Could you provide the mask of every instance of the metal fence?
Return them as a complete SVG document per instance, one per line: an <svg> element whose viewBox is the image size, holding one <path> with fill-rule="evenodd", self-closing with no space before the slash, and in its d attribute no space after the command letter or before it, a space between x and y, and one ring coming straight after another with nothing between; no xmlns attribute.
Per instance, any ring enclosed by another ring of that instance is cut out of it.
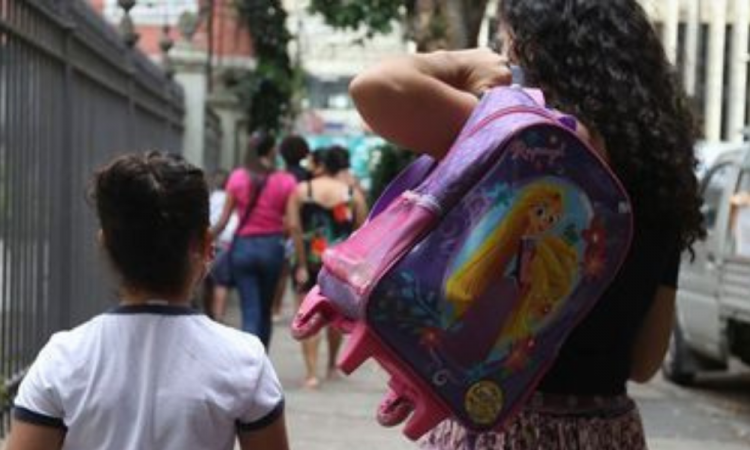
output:
<svg viewBox="0 0 750 450"><path fill-rule="evenodd" d="M181 148L183 105L182 91L143 55L126 47L115 30L108 25L82 0L0 0L0 406L0 437L7 427L10 401L25 370L53 331L75 325L106 308L115 296L95 245L95 218L85 199L87 181L94 168L118 152L155 148L179 152Z"/></svg>

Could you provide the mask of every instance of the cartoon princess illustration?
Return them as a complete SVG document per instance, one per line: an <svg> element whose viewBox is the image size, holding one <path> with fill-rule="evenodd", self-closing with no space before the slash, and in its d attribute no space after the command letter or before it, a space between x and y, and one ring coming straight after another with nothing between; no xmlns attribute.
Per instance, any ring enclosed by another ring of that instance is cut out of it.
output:
<svg viewBox="0 0 750 450"><path fill-rule="evenodd" d="M514 342L530 335L554 309L558 302L568 296L572 289L578 264L576 250L562 239L549 233L561 220L565 209L563 189L550 182L544 181L531 184L523 188L516 203L503 220L447 280L445 291L446 300L453 306L451 316L447 318L448 326L440 345L456 362L465 366L485 360L496 346Z"/></svg>

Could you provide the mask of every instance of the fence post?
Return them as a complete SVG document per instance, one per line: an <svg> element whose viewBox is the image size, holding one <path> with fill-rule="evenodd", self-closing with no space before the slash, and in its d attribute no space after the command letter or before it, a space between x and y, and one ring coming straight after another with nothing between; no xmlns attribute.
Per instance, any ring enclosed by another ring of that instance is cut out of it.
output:
<svg viewBox="0 0 750 450"><path fill-rule="evenodd" d="M54 167L60 168L55 172L55 179L49 181L57 187L52 202L52 222L57 234L56 238L57 244L51 243L51 264L57 270L51 270L51 292L59 292L59 298L49 302L51 323L50 330L63 329L71 325L72 279L73 265L69 259L72 252L73 221L72 212L66 200L73 197L72 169L74 149L73 136L73 120L75 105L73 70L71 63L71 48L75 26L70 9L74 5L70 2L60 2L61 16L65 22L65 35L63 48L64 66L64 75L62 95L62 104L57 112L62 129L62 140L59 151L52 153Z"/></svg>

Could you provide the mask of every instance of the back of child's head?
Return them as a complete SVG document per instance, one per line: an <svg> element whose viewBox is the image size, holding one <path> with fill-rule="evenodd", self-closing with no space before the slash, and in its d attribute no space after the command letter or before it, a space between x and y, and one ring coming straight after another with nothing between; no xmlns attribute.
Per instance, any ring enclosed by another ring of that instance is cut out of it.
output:
<svg viewBox="0 0 750 450"><path fill-rule="evenodd" d="M287 167L294 167L299 166L301 161L305 159L310 154L310 149L306 140L302 137L298 135L290 135L282 140L279 146L279 151Z"/></svg>
<svg viewBox="0 0 750 450"><path fill-rule="evenodd" d="M325 163L327 148L320 148L311 152L310 155L311 161L314 167L314 168L321 169L325 170L326 168Z"/></svg>
<svg viewBox="0 0 750 450"><path fill-rule="evenodd" d="M204 241L209 223L208 190L203 171L178 156L155 152L140 154L130 154L118 157L94 173L91 189L91 197L95 204L103 235L102 245L125 287L160 294L180 294L185 288L191 273L191 253L197 250Z"/></svg>
<svg viewBox="0 0 750 450"><path fill-rule="evenodd" d="M350 153L348 149L343 146L339 145L333 145L328 148L329 156L328 158L331 160L331 164L336 166L340 170L350 169Z"/></svg>
<svg viewBox="0 0 750 450"><path fill-rule="evenodd" d="M349 153L347 149L339 145L334 145L327 148L323 154L322 162L328 172L335 175L336 174L343 170L349 169L350 165Z"/></svg>

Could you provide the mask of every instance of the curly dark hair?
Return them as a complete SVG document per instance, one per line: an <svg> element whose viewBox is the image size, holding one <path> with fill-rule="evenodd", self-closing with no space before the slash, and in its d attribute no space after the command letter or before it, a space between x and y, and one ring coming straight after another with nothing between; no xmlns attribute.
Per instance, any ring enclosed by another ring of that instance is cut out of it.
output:
<svg viewBox="0 0 750 450"><path fill-rule="evenodd" d="M350 169L350 153L346 148L340 145L332 145L327 150L324 160L324 164L332 174L336 174L343 170Z"/></svg>
<svg viewBox="0 0 750 450"><path fill-rule="evenodd" d="M611 165L631 196L639 226L667 231L679 239L680 249L690 248L695 241L705 236L698 185L695 170L697 163L693 148L697 134L695 120L673 66L669 63L661 43L645 12L635 0L502 0L499 10L501 23L511 35L511 55L523 69L527 84L541 88L551 106L575 115L589 130L603 138Z"/></svg>
<svg viewBox="0 0 750 450"><path fill-rule="evenodd" d="M190 273L190 247L203 242L209 225L208 189L203 171L187 162L179 156L156 152L140 154L130 154L118 157L95 172L91 183L89 195L95 206L104 237L103 246L125 287L145 290L151 293L165 295L180 294L185 287Z"/></svg>

